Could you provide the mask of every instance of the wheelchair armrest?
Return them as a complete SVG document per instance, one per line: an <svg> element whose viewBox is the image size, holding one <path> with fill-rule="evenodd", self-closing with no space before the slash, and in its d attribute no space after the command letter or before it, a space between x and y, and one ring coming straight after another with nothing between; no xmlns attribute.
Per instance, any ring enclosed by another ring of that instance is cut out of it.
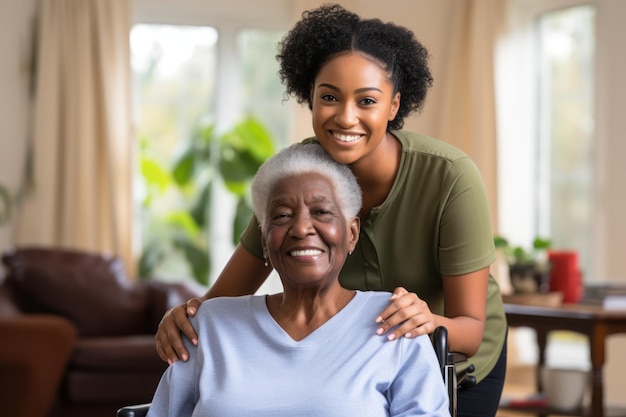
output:
<svg viewBox="0 0 626 417"><path fill-rule="evenodd" d="M434 331L432 335L434 349L438 360L441 366L452 364L450 356L448 353L448 333L446 328L442 326L438 326Z"/></svg>
<svg viewBox="0 0 626 417"><path fill-rule="evenodd" d="M473 364L471 364L466 368L456 372L457 376L457 387L470 387L476 385L477 381L475 376L470 374L474 373L475 368ZM452 353L455 358L454 363L455 365L467 361L467 356L456 352Z"/></svg>
<svg viewBox="0 0 626 417"><path fill-rule="evenodd" d="M433 343L438 360L442 367L442 372L445 372L445 366L456 366L468 360L467 355L459 352L449 352L448 343L448 333L446 327L440 326L435 329L433 336ZM472 374L475 369L473 364L470 364L469 366L461 371L456 372L456 385L460 387L469 387L476 384L476 378Z"/></svg>
<svg viewBox="0 0 626 417"><path fill-rule="evenodd" d="M457 387L470 387L476 385L477 381L475 376L470 374L474 373L475 368L473 364L471 364L464 369L456 372L457 376ZM448 354L452 357L450 362L457 365L467 361L468 359L467 355L457 352L452 352Z"/></svg>
<svg viewBox="0 0 626 417"><path fill-rule="evenodd" d="M468 360L468 359L467 355L459 352L450 352L450 355L452 355L452 363L457 364L463 363L464 362Z"/></svg>
<svg viewBox="0 0 626 417"><path fill-rule="evenodd" d="M117 412L116 417L145 417L147 414L150 406L150 402L145 404L127 406L120 408Z"/></svg>

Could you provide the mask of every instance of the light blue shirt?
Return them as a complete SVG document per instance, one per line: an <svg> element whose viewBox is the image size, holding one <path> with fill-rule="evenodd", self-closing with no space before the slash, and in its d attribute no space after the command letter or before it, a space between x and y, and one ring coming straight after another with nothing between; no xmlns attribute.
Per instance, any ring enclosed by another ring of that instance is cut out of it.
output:
<svg viewBox="0 0 626 417"><path fill-rule="evenodd" d="M371 313L381 311L389 304L389 292L357 292L350 303L323 325L301 341L294 341L274 320L266 307L265 296L221 297L204 302L192 322L199 337L199 348L194 347L184 338L191 358L186 362L178 361L166 370L154 396L148 417L173 416L224 417L307 416L314 417L449 416L447 394L440 369L429 336L391 341L375 334L377 326Z"/></svg>

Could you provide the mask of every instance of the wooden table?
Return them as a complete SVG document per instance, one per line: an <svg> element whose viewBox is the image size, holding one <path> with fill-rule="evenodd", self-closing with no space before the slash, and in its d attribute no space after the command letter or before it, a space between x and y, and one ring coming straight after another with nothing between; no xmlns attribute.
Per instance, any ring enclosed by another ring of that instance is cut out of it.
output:
<svg viewBox="0 0 626 417"><path fill-rule="evenodd" d="M548 307L505 303L505 310L509 326L516 327L530 327L536 331L539 348L539 359L537 377L536 381L538 392L542 392L541 380L539 371L545 363L545 351L548 333L557 330L566 330L580 333L588 336L591 363L592 383L591 403L589 413L593 417L605 417L603 382L603 366L605 362L605 347L606 339L609 335L619 333L626 333L626 310L607 310L597 306L573 304L564 304L558 307ZM563 415L586 415L584 410L580 409ZM562 414L555 410L545 410L545 413L535 410L539 414Z"/></svg>

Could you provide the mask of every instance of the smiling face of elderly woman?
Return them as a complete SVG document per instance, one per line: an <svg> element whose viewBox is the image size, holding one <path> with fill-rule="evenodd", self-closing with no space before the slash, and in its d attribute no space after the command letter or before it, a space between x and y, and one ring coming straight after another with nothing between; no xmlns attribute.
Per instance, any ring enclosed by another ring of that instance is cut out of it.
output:
<svg viewBox="0 0 626 417"><path fill-rule="evenodd" d="M336 197L335 187L330 179L319 173L310 172L289 176L280 180L272 189L269 199L267 218L262 234L265 248L272 264L279 274L284 286L325 286L336 282L346 258L356 245L359 233L359 221L357 217L346 219Z"/></svg>

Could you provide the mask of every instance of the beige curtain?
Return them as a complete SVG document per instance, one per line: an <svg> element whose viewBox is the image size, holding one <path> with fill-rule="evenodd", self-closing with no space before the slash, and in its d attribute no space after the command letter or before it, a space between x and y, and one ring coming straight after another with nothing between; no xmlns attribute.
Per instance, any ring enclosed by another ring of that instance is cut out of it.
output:
<svg viewBox="0 0 626 417"><path fill-rule="evenodd" d="M43 0L40 5L36 81L34 104L32 150L32 186L23 202L16 238L18 244L47 245L116 254L124 260L130 274L134 273L132 266L131 219L132 141L130 117L130 87L131 79L129 41L131 1L126 0Z"/></svg>
<svg viewBox="0 0 626 417"><path fill-rule="evenodd" d="M495 93L495 51L501 25L505 18L504 3L500 0L465 0L456 2L452 12L445 64L436 81L441 95L437 111L435 128L436 136L462 149L475 161L481 172L485 183L490 207L493 231L497 231L497 143Z"/></svg>

